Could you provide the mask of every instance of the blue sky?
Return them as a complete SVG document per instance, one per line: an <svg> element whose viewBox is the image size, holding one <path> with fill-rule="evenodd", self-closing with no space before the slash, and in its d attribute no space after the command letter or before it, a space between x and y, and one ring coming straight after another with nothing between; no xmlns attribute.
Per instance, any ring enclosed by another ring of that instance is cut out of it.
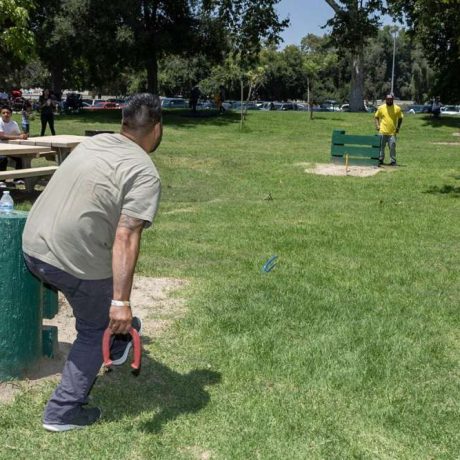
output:
<svg viewBox="0 0 460 460"><path fill-rule="evenodd" d="M282 47L291 44L299 45L301 38L305 36L309 33L313 33L317 35L322 35L328 31L321 28L328 20L333 17L334 12L330 6L323 0L281 0L277 7L280 18L290 17L290 25L281 35L284 41Z"/></svg>
<svg viewBox="0 0 460 460"><path fill-rule="evenodd" d="M290 44L300 45L300 40L309 33L313 33L317 35L322 35L329 30L321 28L328 20L334 16L334 10L327 4L325 0L281 0L277 6L277 10L280 18L290 17L290 25L281 35L284 41L281 45L282 48ZM387 24L391 23L390 18L386 17L383 22Z"/></svg>

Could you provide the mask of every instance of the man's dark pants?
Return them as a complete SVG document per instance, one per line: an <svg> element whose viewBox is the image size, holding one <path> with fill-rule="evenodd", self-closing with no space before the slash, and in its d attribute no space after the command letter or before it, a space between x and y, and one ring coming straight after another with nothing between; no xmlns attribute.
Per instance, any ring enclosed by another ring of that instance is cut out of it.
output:
<svg viewBox="0 0 460 460"><path fill-rule="evenodd" d="M61 382L48 402L44 414L44 423L68 423L77 415L83 405L88 403L88 395L94 383L103 361L102 352L102 340L103 334L109 323L109 313L113 290L113 279L91 280L81 280L56 267L24 254L25 261L30 271L41 280L55 287L63 293L71 306L76 320L77 337L72 346L63 370ZM126 342L117 343L115 339L110 350L126 346Z"/></svg>

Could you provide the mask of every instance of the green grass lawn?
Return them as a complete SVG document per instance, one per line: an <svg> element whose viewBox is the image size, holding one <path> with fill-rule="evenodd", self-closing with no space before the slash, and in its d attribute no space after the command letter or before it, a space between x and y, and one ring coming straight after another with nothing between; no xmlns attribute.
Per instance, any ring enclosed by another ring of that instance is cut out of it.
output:
<svg viewBox="0 0 460 460"><path fill-rule="evenodd" d="M306 175L306 163L328 163L332 128L340 128L355 134L374 134L372 114L318 113L311 122L305 113L250 113L243 131L239 129L238 116L192 118L181 112L165 114L164 142L153 157L162 178L163 190L161 206L154 228L145 232L138 270L142 275L176 277L190 280L188 287L177 294L187 299L187 313L163 337L146 341L143 372L136 380L125 369L123 379L105 378L98 380L93 392L94 402L103 408L104 421L84 431L53 435L41 429L42 408L54 386L50 384L21 393L12 404L0 407L0 458L140 459L454 459L460 456L459 416L460 386L459 285L460 145L436 144L459 141L460 118L444 118L437 122L422 116L405 116L398 144L398 168L365 178ZM67 116L56 121L57 133L83 134L86 129L118 129L118 113ZM260 272L265 261L276 253L279 262L271 273ZM32 133L38 134L38 120L32 124Z"/></svg>

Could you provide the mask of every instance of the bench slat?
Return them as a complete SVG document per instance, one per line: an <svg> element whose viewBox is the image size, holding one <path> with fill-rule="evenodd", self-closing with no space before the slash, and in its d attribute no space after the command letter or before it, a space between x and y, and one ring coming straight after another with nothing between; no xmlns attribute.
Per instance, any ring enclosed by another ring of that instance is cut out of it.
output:
<svg viewBox="0 0 460 460"><path fill-rule="evenodd" d="M363 145L376 147L380 147L380 136L375 135L375 136L350 135L343 134L334 130L332 138L332 144L337 145Z"/></svg>
<svg viewBox="0 0 460 460"><path fill-rule="evenodd" d="M365 157L374 158L378 159L379 155L380 147L364 147L344 145L332 145L331 150L331 156L337 156L341 157L348 153L351 156Z"/></svg>
<svg viewBox="0 0 460 460"><path fill-rule="evenodd" d="M40 176L51 175L58 169L58 166L49 166L45 167L41 167L20 169L14 170L0 171L0 180L7 179L24 178Z"/></svg>

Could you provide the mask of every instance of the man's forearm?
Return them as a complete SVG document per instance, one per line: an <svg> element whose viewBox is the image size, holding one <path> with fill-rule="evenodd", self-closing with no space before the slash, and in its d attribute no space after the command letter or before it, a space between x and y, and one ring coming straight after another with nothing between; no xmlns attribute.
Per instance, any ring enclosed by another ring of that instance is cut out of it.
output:
<svg viewBox="0 0 460 460"><path fill-rule="evenodd" d="M134 233L118 228L112 251L113 290L113 299L118 300L129 300L133 281L134 272L138 257L140 246L140 233Z"/></svg>
<svg viewBox="0 0 460 460"><path fill-rule="evenodd" d="M4 134L0 134L0 140L11 140L22 139L26 137L24 134L12 135Z"/></svg>
<svg viewBox="0 0 460 460"><path fill-rule="evenodd" d="M111 300L129 301L133 282L133 276L138 257L140 246L140 242L144 221L127 216L122 214L118 224L112 249L113 294ZM119 333L124 334L128 332L131 325L132 318L132 314L130 306L126 305L120 307L112 303L109 314L110 321L109 326L113 333Z"/></svg>

